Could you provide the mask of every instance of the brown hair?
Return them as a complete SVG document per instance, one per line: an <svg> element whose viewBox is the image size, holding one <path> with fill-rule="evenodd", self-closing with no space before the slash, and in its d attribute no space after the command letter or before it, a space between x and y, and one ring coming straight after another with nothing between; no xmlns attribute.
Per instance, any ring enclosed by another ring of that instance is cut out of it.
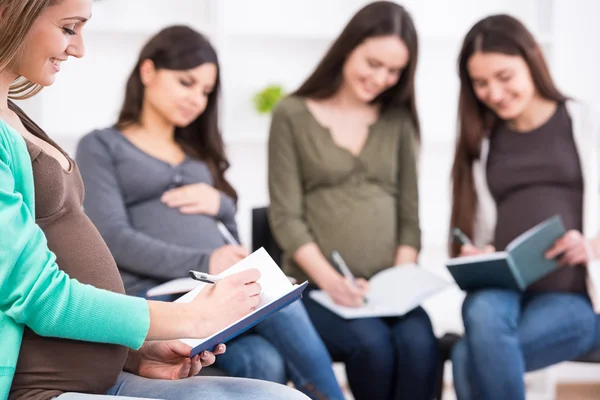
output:
<svg viewBox="0 0 600 400"><path fill-rule="evenodd" d="M44 9L58 2L60 0L0 0L0 9L3 15L0 27L0 71L13 67L18 63L21 51L26 37L32 26ZM25 99L31 97L36 94L42 89L41 85L32 82L21 76L14 81L9 90L9 98L16 99Z"/></svg>
<svg viewBox="0 0 600 400"><path fill-rule="evenodd" d="M478 201L472 173L473 162L480 157L482 141L501 120L476 97L467 67L468 61L475 52L496 53L522 57L529 69L537 92L544 98L560 102L567 99L557 88L553 81L540 47L532 35L520 21L508 15L492 15L476 23L466 35L458 60L460 87L458 115L458 135L456 143L454 161L451 174L452 190L451 229L456 227L462 230L467 236L472 237L474 232L475 216ZM460 251L460 246L450 244L450 254L455 257Z"/></svg>
<svg viewBox="0 0 600 400"><path fill-rule="evenodd" d="M116 125L121 130L133 125L139 124L142 110L145 91L140 74L140 67L145 60L151 60L156 69L177 70L186 70L195 68L205 63L216 64L218 73L214 90L209 94L206 109L196 120L186 127L175 129L175 140L186 152L206 162L211 172L215 187L227 194L237 201L237 193L225 178L224 173L229 167L229 163L225 153L224 144L218 126L218 99L220 87L220 74L217 54L207 39L201 34L186 26L172 26L162 30L153 37L149 41L142 49L138 60L127 82L124 101Z"/></svg>
<svg viewBox="0 0 600 400"><path fill-rule="evenodd" d="M390 107L404 107L409 111L416 130L416 138L420 141L420 128L415 99L415 75L418 58L418 40L414 24L409 14L402 6L390 1L376 1L365 6L353 16L340 35L334 42L314 71L293 95L318 99L323 99L333 96L339 89L343 79L342 74L344 64L351 52L368 38L395 35L401 38L409 50L409 61L396 84L379 95L373 102L382 105L382 111Z"/></svg>
<svg viewBox="0 0 600 400"><path fill-rule="evenodd" d="M61 0L0 0L0 11L2 15L2 22L0 26L0 71L15 67L18 63L25 39L33 24L45 9L59 2ZM9 99L23 99L35 96L43 87L20 76L9 87ZM56 145L35 122L28 117L25 112L9 100L8 105L11 110L15 112L28 131L35 135Z"/></svg>

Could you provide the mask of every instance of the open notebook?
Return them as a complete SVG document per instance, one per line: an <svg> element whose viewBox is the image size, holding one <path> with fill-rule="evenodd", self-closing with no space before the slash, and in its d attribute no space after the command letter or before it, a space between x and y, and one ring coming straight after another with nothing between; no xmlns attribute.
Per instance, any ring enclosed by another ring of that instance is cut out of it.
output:
<svg viewBox="0 0 600 400"><path fill-rule="evenodd" d="M471 291L486 288L499 288L523 291L533 283L555 270L558 266L558 260L547 260L544 255L566 231L560 216L554 216L533 227L516 238L508 244L505 251L460 257L448 260L446 264L448 269L461 289L465 291Z"/></svg>
<svg viewBox="0 0 600 400"><path fill-rule="evenodd" d="M309 295L312 299L343 318L348 319L379 317L402 316L417 307L427 298L453 285L421 267L414 265L404 265L386 269L374 275L369 281L370 290L367 296L368 302L362 307L347 307L336 304L326 292L318 290L311 291Z"/></svg>
<svg viewBox="0 0 600 400"><path fill-rule="evenodd" d="M211 350L220 343L224 343L249 329L270 315L301 298L302 294L308 283L307 281L300 285L293 285L266 251L261 248L217 276L224 277L240 271L253 268L260 270L261 277L258 281L262 288L261 296L263 300L256 310L212 335L201 339L180 339L193 348L191 355L193 356L205 350ZM200 282L193 290L176 300L176 302L190 302L208 284Z"/></svg>

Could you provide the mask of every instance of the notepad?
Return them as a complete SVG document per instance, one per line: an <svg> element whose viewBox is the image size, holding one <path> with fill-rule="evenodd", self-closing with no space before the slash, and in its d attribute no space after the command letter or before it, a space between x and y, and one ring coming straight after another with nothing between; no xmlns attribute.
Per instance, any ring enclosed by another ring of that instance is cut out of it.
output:
<svg viewBox="0 0 600 400"><path fill-rule="evenodd" d="M260 248L250 255L218 275L222 278L244 270L255 268L260 271L262 277L257 281L262 287L261 302L256 310L212 335L201 339L180 339L193 348L191 355L193 356L205 350L212 350L217 345L228 341L241 334L260 322L267 317L301 298L302 294L308 283L307 281L299 285L293 285L279 267L264 249ZM176 300L176 302L191 302L208 283L200 283L193 290Z"/></svg>
<svg viewBox="0 0 600 400"><path fill-rule="evenodd" d="M368 303L359 307L347 307L336 304L326 292L319 290L314 290L308 295L316 302L343 318L348 319L401 316L416 308L426 299L452 285L453 284L424 269L413 264L409 264L386 269L374 275L369 281L369 291L367 295Z"/></svg>
<svg viewBox="0 0 600 400"><path fill-rule="evenodd" d="M566 232L560 216L555 216L530 229L516 238L507 246L505 251L455 258L448 261L446 265L459 287L465 291L470 291L488 288L497 288L523 291L532 284L555 270L558 266L558 260L546 260L545 254Z"/></svg>

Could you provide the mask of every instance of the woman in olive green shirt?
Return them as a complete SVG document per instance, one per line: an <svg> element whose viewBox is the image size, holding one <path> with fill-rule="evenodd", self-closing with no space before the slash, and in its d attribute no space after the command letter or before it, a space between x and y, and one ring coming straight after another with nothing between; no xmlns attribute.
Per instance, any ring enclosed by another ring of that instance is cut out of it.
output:
<svg viewBox="0 0 600 400"><path fill-rule="evenodd" d="M368 287L366 279L386 268L416 262L420 244L416 158L419 129L414 93L414 79L417 60L417 37L411 18L401 6L391 2L375 2L360 10L352 19L313 73L297 91L278 105L273 115L269 143L270 222L276 238L284 251L284 267L289 275L299 279L309 279L313 285L327 292L336 303L347 306L361 306ZM390 399L399 396L415 400L432 398L438 358L436 340L427 314L421 307L400 318L342 319L305 296L304 301L312 320L334 358L345 363L350 385L356 399ZM333 250L338 250L357 279L357 286L343 278L327 260Z"/></svg>

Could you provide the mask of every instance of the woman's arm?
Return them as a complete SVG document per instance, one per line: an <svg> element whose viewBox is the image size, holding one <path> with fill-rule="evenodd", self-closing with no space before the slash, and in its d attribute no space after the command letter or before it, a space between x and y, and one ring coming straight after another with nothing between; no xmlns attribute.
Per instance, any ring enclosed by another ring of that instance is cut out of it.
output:
<svg viewBox="0 0 600 400"><path fill-rule="evenodd" d="M415 141L415 129L408 116L405 116L402 129L400 133L398 157L397 215L398 221L397 244L397 248L395 260L396 265L411 263L416 263L421 244L421 233L419 223L419 211L417 161L416 153L417 149Z"/></svg>
<svg viewBox="0 0 600 400"><path fill-rule="evenodd" d="M120 268L135 274L161 280L167 280L184 277L192 269L208 272L211 250L195 249L178 246L151 237L134 229L130 224L110 150L96 134L90 134L83 138L78 145L76 157L79 169L85 184L85 192L84 205L85 211L100 232Z"/></svg>
<svg viewBox="0 0 600 400"><path fill-rule="evenodd" d="M293 255L295 261L317 285L321 286L334 277L339 276L316 245L303 216L303 208L304 194L299 167L299 160L290 120L284 108L278 107L273 114L270 131L268 147L268 180L270 197L269 214L269 219L272 231L278 243L286 253Z"/></svg>

